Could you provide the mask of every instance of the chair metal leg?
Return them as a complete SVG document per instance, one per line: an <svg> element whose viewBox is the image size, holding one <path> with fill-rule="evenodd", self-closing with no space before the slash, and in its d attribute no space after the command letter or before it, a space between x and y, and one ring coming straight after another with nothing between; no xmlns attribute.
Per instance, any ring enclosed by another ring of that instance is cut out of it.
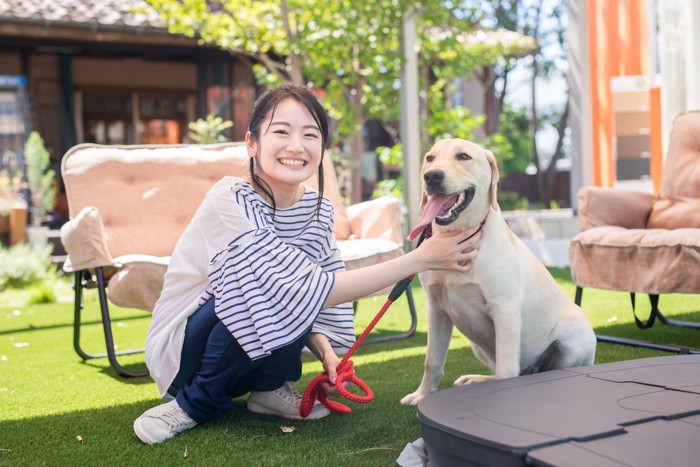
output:
<svg viewBox="0 0 700 467"><path fill-rule="evenodd" d="M700 329L700 322L694 322L679 320L670 319L663 315L661 311L657 309L656 314L658 319L664 324L666 325L684 327L695 329Z"/></svg>
<svg viewBox="0 0 700 467"><path fill-rule="evenodd" d="M688 348L680 346L661 344L640 340L597 334L596 332L596 338L598 342L602 342L654 349L673 353L684 354L700 354L700 349ZM652 311L649 319L647 322L648 326L641 328L645 329L652 326L655 318L659 318L662 323L667 324L675 320L670 320L662 315L658 308L658 294L654 297L650 294L650 300L652 304ZM583 288L578 286L576 287L575 301L576 305L581 306ZM678 324L681 326L687 325L687 327L696 328L700 328L700 323L695 323L683 321L676 321L683 324ZM634 312L634 293L632 293L631 298ZM642 323L634 316L638 326Z"/></svg>
<svg viewBox="0 0 700 467"><path fill-rule="evenodd" d="M596 334L597 341L600 342L619 344L636 347L640 347L680 354L700 354L700 349L686 348L686 347L655 343L651 342L634 339L623 338L612 336Z"/></svg>
<svg viewBox="0 0 700 467"><path fill-rule="evenodd" d="M417 314L410 284L405 291L406 297L408 302L411 319L411 323L408 331L399 334L395 334L368 339L364 340L364 344L386 342L413 337L417 327Z"/></svg>
<svg viewBox="0 0 700 467"><path fill-rule="evenodd" d="M579 286L576 287L575 298L575 304L580 307L581 305L582 300L582 296L583 288Z"/></svg>
<svg viewBox="0 0 700 467"><path fill-rule="evenodd" d="M648 294L651 305L651 310L650 315L646 323L644 323L636 317L635 306L634 293L632 293L631 298L634 316L638 327L641 329L646 329L652 327L657 318L662 323L666 325L684 327L696 329L700 329L700 322L694 322L670 319L663 315L658 306L659 298L659 294Z"/></svg>
<svg viewBox="0 0 700 467"><path fill-rule="evenodd" d="M110 364L119 375L125 377L138 377L147 376L149 372L133 372L126 369L118 362L117 356L141 353L145 349L134 349L122 351L115 351L108 305L106 294L106 284L103 267L100 267L95 270L97 281L97 288L106 347L106 352L95 354L88 353L83 350L80 344L81 312L83 307L83 289L88 280L86 276L87 271L77 271L75 277L74 334L73 344L76 352L83 360L107 357Z"/></svg>

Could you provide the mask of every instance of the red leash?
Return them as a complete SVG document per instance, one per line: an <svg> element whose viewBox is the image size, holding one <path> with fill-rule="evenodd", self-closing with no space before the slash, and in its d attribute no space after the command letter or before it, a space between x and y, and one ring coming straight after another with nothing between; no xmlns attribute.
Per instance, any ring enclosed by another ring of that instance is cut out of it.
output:
<svg viewBox="0 0 700 467"><path fill-rule="evenodd" d="M354 374L353 363L350 358L372 330L390 306L403 292L413 279L413 275L396 284L392 290L385 304L341 360L337 367L337 375L335 386L340 394L352 402L361 403L370 403L373 399L373 394L368 385ZM349 406L328 399L328 394L321 383L332 384L327 373L324 372L311 381L304 392L300 407L300 415L305 418L310 414L316 399L332 411L344 414L352 412ZM362 390L364 396L353 394L346 389L343 383L347 381L354 384Z"/></svg>

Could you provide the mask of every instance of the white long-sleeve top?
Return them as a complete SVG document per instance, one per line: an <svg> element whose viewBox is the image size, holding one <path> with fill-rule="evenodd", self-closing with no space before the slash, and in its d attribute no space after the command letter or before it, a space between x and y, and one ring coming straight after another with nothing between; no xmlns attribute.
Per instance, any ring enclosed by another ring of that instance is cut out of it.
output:
<svg viewBox="0 0 700 467"><path fill-rule="evenodd" d="M334 273L345 269L333 236L333 209L331 203L324 197L317 217L318 192L307 188L300 201L288 208L275 210L261 198L248 182L235 177L225 177L212 187L175 246L165 277L164 287L153 311L153 318L146 340L146 362L151 376L155 381L161 394L165 395L179 369L187 318L214 296L216 313L251 359L267 356L272 350L289 344L298 338L311 326L312 332L324 334L338 353L346 352L355 341L352 309L349 303L321 310L334 282Z"/></svg>

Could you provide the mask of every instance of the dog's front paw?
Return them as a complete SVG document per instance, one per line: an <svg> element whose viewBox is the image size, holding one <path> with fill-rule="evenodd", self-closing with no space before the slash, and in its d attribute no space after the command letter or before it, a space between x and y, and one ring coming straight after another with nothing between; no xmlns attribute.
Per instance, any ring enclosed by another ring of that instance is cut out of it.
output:
<svg viewBox="0 0 700 467"><path fill-rule="evenodd" d="M474 383L478 383L497 380L496 379L495 375L461 375L458 379L454 381L454 386L460 386Z"/></svg>
<svg viewBox="0 0 700 467"><path fill-rule="evenodd" d="M400 401L401 405L416 405L428 394L425 394L420 391L416 391L403 397Z"/></svg>

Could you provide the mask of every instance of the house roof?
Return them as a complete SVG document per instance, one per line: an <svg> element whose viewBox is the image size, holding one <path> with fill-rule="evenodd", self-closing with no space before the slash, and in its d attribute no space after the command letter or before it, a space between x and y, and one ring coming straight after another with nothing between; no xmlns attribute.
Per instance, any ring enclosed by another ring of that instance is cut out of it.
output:
<svg viewBox="0 0 700 467"><path fill-rule="evenodd" d="M197 38L178 34L171 34L157 11L144 0L0 0L0 47L27 46L57 47L61 44L72 46L78 45L84 48L95 51L102 47L125 47L130 48L141 46L166 48L164 52L196 48L200 48ZM203 44L204 49L219 49L215 45Z"/></svg>
<svg viewBox="0 0 700 467"><path fill-rule="evenodd" d="M32 24L46 26L52 25L59 26L119 29L144 28L159 29L165 31L164 24L158 13L143 0L0 0L0 22L6 22Z"/></svg>

